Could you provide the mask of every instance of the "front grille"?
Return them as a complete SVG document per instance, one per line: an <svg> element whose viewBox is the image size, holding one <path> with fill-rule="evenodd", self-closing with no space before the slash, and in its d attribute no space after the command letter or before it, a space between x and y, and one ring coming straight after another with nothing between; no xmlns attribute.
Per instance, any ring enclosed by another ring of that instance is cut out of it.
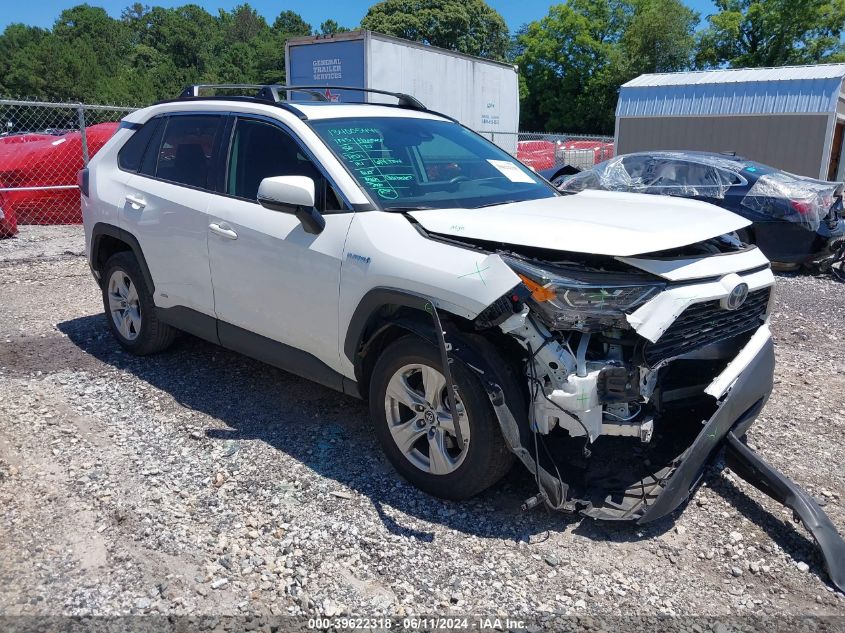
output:
<svg viewBox="0 0 845 633"><path fill-rule="evenodd" d="M648 366L653 366L662 360L690 352L710 344L725 340L757 328L764 320L771 291L770 287L748 293L747 299L739 309L731 311L722 308L718 299L689 305L656 342L648 344L644 350L644 357Z"/></svg>

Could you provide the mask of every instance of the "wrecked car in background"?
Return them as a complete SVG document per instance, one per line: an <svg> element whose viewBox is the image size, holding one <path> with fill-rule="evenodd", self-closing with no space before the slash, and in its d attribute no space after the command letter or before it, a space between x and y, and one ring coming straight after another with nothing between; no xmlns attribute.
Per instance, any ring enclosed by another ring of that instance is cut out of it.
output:
<svg viewBox="0 0 845 633"><path fill-rule="evenodd" d="M0 238L16 235L18 224L52 225L57 224L78 224L82 222L76 173L83 167L82 137L80 131L52 129L39 133L16 134L0 137ZM88 126L86 132L87 149L90 156L95 155L119 127L117 122L107 122Z"/></svg>
<svg viewBox="0 0 845 633"><path fill-rule="evenodd" d="M738 472L795 510L820 542L837 586L845 587L841 556L845 546L823 513L801 489L768 466L739 440L764 407L773 385L774 351L768 324L774 278L763 252L734 238L750 221L698 200L601 191L565 195L493 143L400 93L397 105L280 101L277 96L309 87L268 87L251 97L203 99L194 88L187 97L133 112L80 177L88 261L102 292L106 321L119 345L138 356L165 350L180 329L368 401L375 433L395 469L420 489L446 499L467 499L498 482L517 458L536 478L537 492L524 503L601 519L647 522L666 516L685 502L714 456L726 445Z"/></svg>
<svg viewBox="0 0 845 633"><path fill-rule="evenodd" d="M845 223L842 204L843 183L821 181L788 173L781 170L736 156L703 152L656 151L621 155L575 175L552 178L561 191L572 193L587 189L632 192L699 199L729 210L751 221L752 225L737 231L741 240L758 246L770 260L795 267L829 257L845 239Z"/></svg>

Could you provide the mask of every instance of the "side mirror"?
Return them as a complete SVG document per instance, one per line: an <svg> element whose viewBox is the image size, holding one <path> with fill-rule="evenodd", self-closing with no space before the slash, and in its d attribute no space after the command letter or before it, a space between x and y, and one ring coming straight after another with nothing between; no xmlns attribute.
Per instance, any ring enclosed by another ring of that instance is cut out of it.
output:
<svg viewBox="0 0 845 633"><path fill-rule="evenodd" d="M277 176L262 179L258 189L257 200L265 208L275 211L295 214L297 218L303 225L306 232L313 234L319 234L325 227L325 220L315 207L315 185L313 179L305 176Z"/></svg>

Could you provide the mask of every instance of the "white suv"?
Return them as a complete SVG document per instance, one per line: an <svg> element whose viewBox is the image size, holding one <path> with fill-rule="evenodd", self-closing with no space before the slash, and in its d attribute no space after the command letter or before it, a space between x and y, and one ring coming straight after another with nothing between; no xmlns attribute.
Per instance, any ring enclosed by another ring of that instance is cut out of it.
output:
<svg viewBox="0 0 845 633"><path fill-rule="evenodd" d="M442 497L462 500L496 483L517 457L536 477L539 493L527 502L599 517L648 521L670 512L686 498L709 458L730 430L739 437L759 413L771 389L774 355L767 322L773 280L768 261L756 247L744 245L732 235L749 221L714 206L686 199L595 191L564 195L500 148L446 116L428 111L412 98L398 94L399 105L280 101L266 88L256 97L186 97L133 112L80 176L89 262L101 289L108 323L121 347L141 355L165 350L179 329L368 401L375 432L395 469L421 489Z"/></svg>

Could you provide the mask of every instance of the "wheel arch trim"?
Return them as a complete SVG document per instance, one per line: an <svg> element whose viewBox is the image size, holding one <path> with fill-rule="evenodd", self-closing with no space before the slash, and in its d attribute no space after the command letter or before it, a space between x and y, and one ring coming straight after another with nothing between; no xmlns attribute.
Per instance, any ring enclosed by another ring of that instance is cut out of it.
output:
<svg viewBox="0 0 845 633"><path fill-rule="evenodd" d="M348 324L343 349L344 354L353 365L357 365L358 359L358 353L364 343L368 333L372 334L379 329L373 330L379 311L388 306L394 306L414 309L422 312L426 312L426 306L437 301L423 295L399 289L386 287L378 287L370 290L361 298Z"/></svg>
<svg viewBox="0 0 845 633"><path fill-rule="evenodd" d="M101 273L98 268L99 254L103 237L112 237L126 244L137 260L141 269L142 274L151 294L154 294L155 285L144 256L140 244L135 236L127 231L111 224L101 222L94 225L91 236L91 245L89 263L94 273Z"/></svg>

